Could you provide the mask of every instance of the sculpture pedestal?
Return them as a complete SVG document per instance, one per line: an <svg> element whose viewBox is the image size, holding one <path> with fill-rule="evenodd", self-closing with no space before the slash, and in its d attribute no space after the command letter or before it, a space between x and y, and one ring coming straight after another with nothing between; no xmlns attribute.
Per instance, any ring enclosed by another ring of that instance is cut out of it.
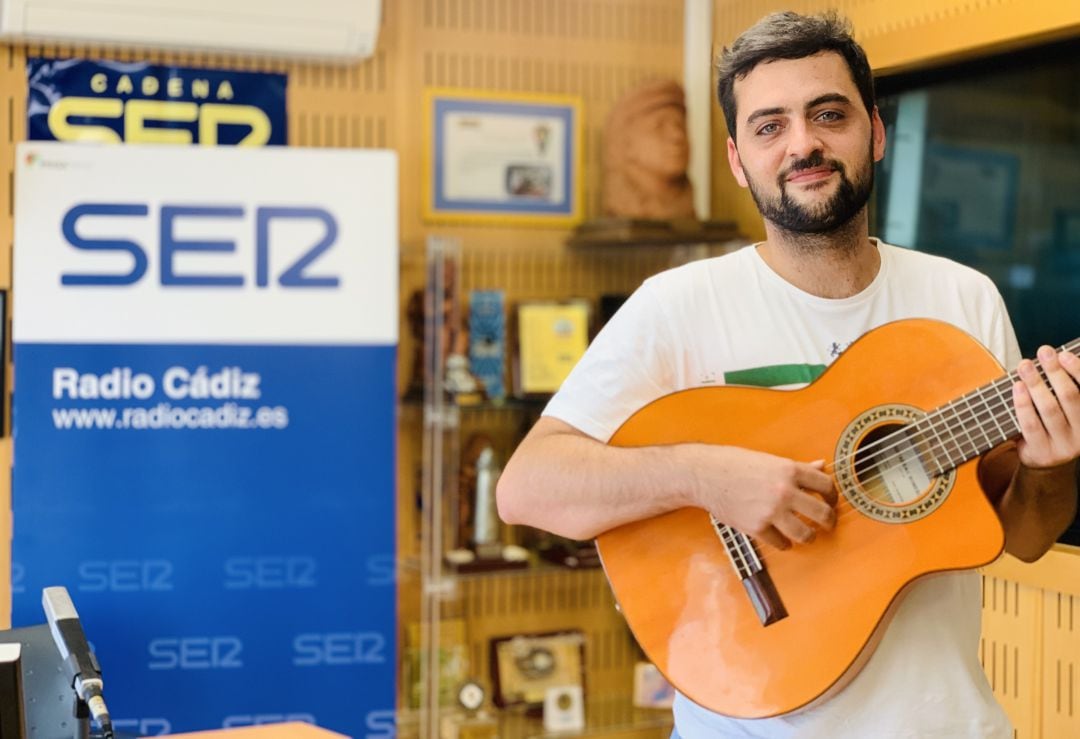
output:
<svg viewBox="0 0 1080 739"><path fill-rule="evenodd" d="M566 241L572 247L648 245L710 244L746 241L739 233L733 221L699 221L695 219L654 220L635 218L608 218L594 219L580 224Z"/></svg>

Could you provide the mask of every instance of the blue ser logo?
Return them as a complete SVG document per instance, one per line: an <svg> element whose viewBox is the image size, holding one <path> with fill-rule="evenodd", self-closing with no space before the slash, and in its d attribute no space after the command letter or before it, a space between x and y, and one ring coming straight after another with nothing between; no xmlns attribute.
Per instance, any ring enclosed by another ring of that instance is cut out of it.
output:
<svg viewBox="0 0 1080 739"><path fill-rule="evenodd" d="M267 713L263 714L239 714L226 716L222 723L222 728L230 728L246 726L259 726L263 725L290 722L299 722L317 725L316 717L309 713Z"/></svg>
<svg viewBox="0 0 1080 739"><path fill-rule="evenodd" d="M260 556L258 557L235 557L225 560L224 567L226 575L224 587L231 590L252 589L311 588L317 587L317 560L310 556Z"/></svg>
<svg viewBox="0 0 1080 739"><path fill-rule="evenodd" d="M171 723L168 719L159 717L150 718L118 718L113 720L113 726L116 731L130 732L140 737L144 737L164 735L171 733L172 729Z"/></svg>
<svg viewBox="0 0 1080 739"><path fill-rule="evenodd" d="M384 664L387 660L386 647L387 641L384 635L378 632L346 632L342 633L307 633L297 635L293 641L293 665L300 667L360 665L365 664Z"/></svg>
<svg viewBox="0 0 1080 739"><path fill-rule="evenodd" d="M215 636L211 637L193 636L180 638L168 637L154 639L149 642L148 649L151 659L147 666L151 670L190 670L235 669L243 667L242 655L244 643L236 636Z"/></svg>
<svg viewBox="0 0 1080 739"><path fill-rule="evenodd" d="M174 569L172 561L160 559L149 559L145 560L89 560L78 563L79 578L78 589L85 592L160 592L173 590L172 576Z"/></svg>
<svg viewBox="0 0 1080 739"><path fill-rule="evenodd" d="M337 276L309 274L309 268L336 243L339 225L331 213L319 207L257 207L254 212L255 247L253 275L238 273L201 274L179 273L175 265L175 255L185 252L210 253L235 253L238 245L232 240L199 240L181 239L176 234L176 222L181 219L243 219L246 210L239 206L208 206L162 205L159 215L160 284L164 286L187 286L232 288L243 287L252 276L256 287L266 288L270 283L271 228L275 221L313 221L322 224L322 236L290 265L281 270L277 276L277 284L287 288L336 288L341 283ZM149 217L150 207L143 203L83 203L72 206L63 217L61 228L65 240L77 249L87 251L119 252L129 254L132 261L130 271L117 273L63 273L60 283L66 286L126 286L139 282L148 272L149 260L145 247L134 240L119 238L90 238L79 235L79 221L92 218L118 220Z"/></svg>

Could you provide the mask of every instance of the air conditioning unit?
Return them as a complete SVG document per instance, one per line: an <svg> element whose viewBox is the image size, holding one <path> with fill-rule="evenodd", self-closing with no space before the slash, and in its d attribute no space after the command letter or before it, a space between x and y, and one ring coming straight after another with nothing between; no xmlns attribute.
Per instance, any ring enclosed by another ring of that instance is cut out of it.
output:
<svg viewBox="0 0 1080 739"><path fill-rule="evenodd" d="M0 38L15 41L118 44L144 47L259 54L344 61L362 59L374 54L380 24L381 0L0 0Z"/></svg>

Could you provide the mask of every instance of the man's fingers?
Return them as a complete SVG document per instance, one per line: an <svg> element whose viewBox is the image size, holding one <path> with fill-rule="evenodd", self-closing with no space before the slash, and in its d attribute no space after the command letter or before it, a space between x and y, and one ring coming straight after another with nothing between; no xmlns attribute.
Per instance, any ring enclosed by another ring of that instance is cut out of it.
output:
<svg viewBox="0 0 1080 739"><path fill-rule="evenodd" d="M1074 383L1080 383L1080 357L1070 351L1061 351L1058 356L1059 363L1073 379Z"/></svg>
<svg viewBox="0 0 1080 739"><path fill-rule="evenodd" d="M834 506L813 495L805 493L800 493L792 499L792 510L801 515L824 530L830 530L835 526L836 516Z"/></svg>
<svg viewBox="0 0 1080 739"><path fill-rule="evenodd" d="M1065 366L1074 356L1070 353L1064 353L1060 357L1049 345L1039 348L1039 357L1053 392L1054 400L1059 406L1068 426L1075 427L1080 424L1080 405L1078 401L1080 393L1073 377Z"/></svg>
<svg viewBox="0 0 1080 739"><path fill-rule="evenodd" d="M782 535L792 542L803 544L807 544L813 541L816 535L814 529L793 513L789 514L780 518L776 522L776 527Z"/></svg>
<svg viewBox="0 0 1080 739"><path fill-rule="evenodd" d="M757 538L780 550L785 550L791 548L791 542L785 537L774 527L771 526L758 534Z"/></svg>
<svg viewBox="0 0 1080 739"><path fill-rule="evenodd" d="M1017 421L1024 440L1029 443L1039 442L1046 437L1046 430L1036 410L1030 389L1024 382L1016 382L1013 386L1013 398Z"/></svg>
<svg viewBox="0 0 1080 739"><path fill-rule="evenodd" d="M1066 426L1065 417L1057 400L1031 360L1023 360L1018 367L1018 373L1029 394L1042 426L1049 432L1059 431ZM1056 369L1056 360L1051 359L1054 363Z"/></svg>
<svg viewBox="0 0 1080 739"><path fill-rule="evenodd" d="M796 484L803 490L819 494L831 505L835 505L837 501L837 494L832 477L823 471L824 461L820 460L807 464L800 464L797 469L796 476Z"/></svg>

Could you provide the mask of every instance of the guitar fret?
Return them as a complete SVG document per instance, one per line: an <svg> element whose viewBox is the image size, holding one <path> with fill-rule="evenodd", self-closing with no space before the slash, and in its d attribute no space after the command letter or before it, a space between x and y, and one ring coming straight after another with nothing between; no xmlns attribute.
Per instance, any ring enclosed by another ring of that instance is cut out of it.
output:
<svg viewBox="0 0 1080 739"><path fill-rule="evenodd" d="M1005 439L1014 438L1020 431L1013 415L1013 406L1011 390L1011 378L1007 376L990 385L991 398L999 409L996 415L999 422L1002 426L1003 435Z"/></svg>
<svg viewBox="0 0 1080 739"><path fill-rule="evenodd" d="M973 421L984 438L986 446L984 451L992 448L995 444L990 438L988 434L984 423L980 422L979 415L975 410L971 402L970 392L968 395L964 396L965 402Z"/></svg>
<svg viewBox="0 0 1080 739"><path fill-rule="evenodd" d="M1006 412L1006 417L1011 425L1011 429L1009 433L1009 439L1021 434L1019 421L1015 414L1015 408L1012 399L1011 381L1009 382L999 396Z"/></svg>
<svg viewBox="0 0 1080 739"><path fill-rule="evenodd" d="M940 407L911 427L912 439L922 437L930 460L938 468L935 474L940 475L1020 434L1020 426L1013 407L1011 387L1019 378L1015 372L987 385L972 391ZM1079 342L1068 350L1080 348Z"/></svg>
<svg viewBox="0 0 1080 739"><path fill-rule="evenodd" d="M995 411L990 405L988 401L986 392L980 392L979 396L990 415L999 436L998 444L1003 442L1009 438L1009 435L1001 425L999 418L1000 411ZM990 389L995 389L992 385ZM997 397L1000 401L1000 396Z"/></svg>
<svg viewBox="0 0 1080 739"><path fill-rule="evenodd" d="M1002 404L1005 412L1005 416L1012 428L1008 438L1011 438L1020 435L1020 425L1018 419L1015 414L1015 408L1012 399L1012 387L1015 382L1020 381L1017 372L1013 372L993 384L998 398Z"/></svg>
<svg viewBox="0 0 1080 739"><path fill-rule="evenodd" d="M1012 402L1011 386L1020 378L1013 372L980 388L975 389L929 413L920 424L920 434L933 436L936 444L931 444L931 452L940 472L953 468L1020 434L1020 429ZM1062 350L1080 350L1080 339Z"/></svg>
<svg viewBox="0 0 1080 739"><path fill-rule="evenodd" d="M956 467L962 461L963 455L963 451L961 442L956 437L953 433L950 424L942 417L944 429L948 434L954 446L959 454L960 460L954 459L952 453L949 451L949 459L951 467ZM945 406L938 414L943 416L943 411L948 409L950 406Z"/></svg>
<svg viewBox="0 0 1080 739"><path fill-rule="evenodd" d="M962 446L962 459L966 460L978 455L979 447L975 441L971 431L967 425L963 420L958 408L959 403L952 403L954 418L971 448L970 452Z"/></svg>

